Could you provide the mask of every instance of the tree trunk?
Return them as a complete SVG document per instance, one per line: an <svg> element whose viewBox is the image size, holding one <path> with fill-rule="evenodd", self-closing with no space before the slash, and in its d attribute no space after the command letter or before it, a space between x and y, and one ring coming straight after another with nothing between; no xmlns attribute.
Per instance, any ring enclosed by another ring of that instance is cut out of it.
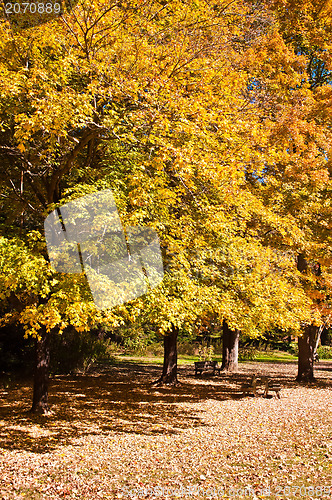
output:
<svg viewBox="0 0 332 500"><path fill-rule="evenodd" d="M300 382L309 382L314 380L313 370L314 358L314 353L318 328L313 325L309 325L304 328L302 336L298 338L298 347L299 351L298 356L298 372L296 380ZM303 273L307 273L308 269L308 263L304 255L305 254L299 254L297 258L297 269ZM320 265L319 263L313 263L313 275L319 276L321 272Z"/></svg>
<svg viewBox="0 0 332 500"><path fill-rule="evenodd" d="M238 368L238 351L240 331L238 329L232 330L229 328L227 323L224 319L223 324L223 346L222 369L223 371L236 372Z"/></svg>
<svg viewBox="0 0 332 500"><path fill-rule="evenodd" d="M176 385L179 383L177 377L177 346L178 328L173 325L169 334L164 336L164 356L163 369L161 377L154 383L156 384Z"/></svg>
<svg viewBox="0 0 332 500"><path fill-rule="evenodd" d="M49 372L50 352L49 347L50 339L50 335L44 327L40 339L36 339L36 356L33 391L33 402L31 410L32 413L44 414L48 412L49 408L48 403L48 380Z"/></svg>
<svg viewBox="0 0 332 500"><path fill-rule="evenodd" d="M298 359L298 370L297 381L304 382L309 382L314 381L313 369L314 359L314 351L316 342L316 338L318 327L312 325L305 327L302 337L298 337L298 346L299 350Z"/></svg>

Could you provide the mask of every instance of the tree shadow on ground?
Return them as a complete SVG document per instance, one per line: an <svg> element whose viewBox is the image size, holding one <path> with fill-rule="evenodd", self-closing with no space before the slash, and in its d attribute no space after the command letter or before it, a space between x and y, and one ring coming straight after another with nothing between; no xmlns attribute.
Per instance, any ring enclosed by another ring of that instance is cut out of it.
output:
<svg viewBox="0 0 332 500"><path fill-rule="evenodd" d="M207 372L203 372L202 376L195 377L196 379L207 380L209 379L218 381L227 387L237 386L237 391L231 396L236 398L236 394L241 393L240 388L242 384L248 382L254 373L259 379L266 377L273 382L278 382L283 388L294 388L305 385L305 386L319 388L332 388L332 380L329 372L332 371L332 361L325 360L315 364L314 370L315 380L311 383L300 383L296 381L297 369L297 362L289 362L285 363L279 362L252 362L240 363L238 372L234 373L220 372L213 376ZM193 371L190 366L185 366L183 372L188 377L193 375Z"/></svg>
<svg viewBox="0 0 332 500"><path fill-rule="evenodd" d="M206 425L197 409L182 405L181 403L198 403L209 399L220 401L242 397L241 384L248 381L254 372L261 376L262 364L246 364L239 373L233 374L222 373L213 377L207 374L194 378L192 366L179 367L179 375L183 382L177 387L157 387L150 385L160 374L160 366L129 363L119 363L115 365L100 365L88 375L54 377L50 383L50 398L51 414L47 416L28 415L32 397L31 381L12 384L6 389L0 392L1 403L0 416L0 447L15 450L24 450L37 453L49 452L59 446L75 444L75 440L86 436L117 433L133 433L139 435L149 435L158 434L169 435L179 433L184 429L197 427ZM269 365L268 369L270 378L278 379L283 387L297 387L292 371L279 373ZM331 380L324 379L317 382L314 387L324 387L331 386ZM327 363L326 370L332 366Z"/></svg>

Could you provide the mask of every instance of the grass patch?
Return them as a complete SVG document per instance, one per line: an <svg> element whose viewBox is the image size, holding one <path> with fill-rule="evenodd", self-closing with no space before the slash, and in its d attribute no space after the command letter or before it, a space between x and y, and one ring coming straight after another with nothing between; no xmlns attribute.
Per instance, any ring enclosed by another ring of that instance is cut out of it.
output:
<svg viewBox="0 0 332 500"><path fill-rule="evenodd" d="M270 362L277 363L292 362L297 361L297 356L294 355L290 353L282 351L257 351L257 354L255 360L257 362Z"/></svg>
<svg viewBox="0 0 332 500"><path fill-rule="evenodd" d="M115 357L117 361L129 363L135 363L150 364L163 365L163 356L152 356L154 355L146 356L120 355ZM178 355L178 365L185 365L192 364L196 361L199 361L199 356L191 355Z"/></svg>
<svg viewBox="0 0 332 500"><path fill-rule="evenodd" d="M293 362L297 361L297 356L291 354L287 352L279 351L257 351L255 354L255 362L269 362L278 363ZM147 356L121 355L116 355L116 361L120 362L149 364L162 365L163 363L163 356L155 356L151 355ZM198 355L178 355L178 365L190 365L197 361L201 361ZM214 356L213 359L221 363L221 356ZM249 362L245 360L241 360L240 363Z"/></svg>

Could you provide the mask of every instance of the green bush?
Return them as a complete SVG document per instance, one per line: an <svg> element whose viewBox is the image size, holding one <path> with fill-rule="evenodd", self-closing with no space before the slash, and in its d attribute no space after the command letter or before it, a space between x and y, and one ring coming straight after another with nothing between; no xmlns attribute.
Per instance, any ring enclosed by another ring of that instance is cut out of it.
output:
<svg viewBox="0 0 332 500"><path fill-rule="evenodd" d="M123 353L126 354L140 356L148 355L150 354L159 356L163 351L162 343L160 337L158 338L155 331L148 325L136 325L131 328L125 328L121 333L122 339Z"/></svg>
<svg viewBox="0 0 332 500"><path fill-rule="evenodd" d="M146 348L145 353L148 357L150 355L159 357L163 356L164 349L163 348L163 344L160 342L155 342L151 344Z"/></svg>
<svg viewBox="0 0 332 500"><path fill-rule="evenodd" d="M200 347L199 345L199 350L198 352L200 361L211 361L214 355L214 348L212 345L208 346L204 344L203 343Z"/></svg>
<svg viewBox="0 0 332 500"><path fill-rule="evenodd" d="M113 354L113 350L114 346L110 343L109 339L105 338L103 334L98 334L91 332L80 333L73 329L65 331L62 335L52 335L50 348L51 352L51 373L58 374L65 374L77 371L87 371L94 362L102 359L106 359L110 360L114 359Z"/></svg>
<svg viewBox="0 0 332 500"><path fill-rule="evenodd" d="M218 341L214 343L214 352L215 356L222 356L222 342L219 341L219 338Z"/></svg>
<svg viewBox="0 0 332 500"><path fill-rule="evenodd" d="M143 355L145 352L147 348L150 343L148 338L143 335L138 334L134 336L128 337L124 339L124 353L126 354L139 355Z"/></svg>
<svg viewBox="0 0 332 500"><path fill-rule="evenodd" d="M178 354L185 355L191 355L189 356L195 355L195 354L199 349L199 344L196 342L185 340L186 341L182 341L178 342Z"/></svg>
<svg viewBox="0 0 332 500"><path fill-rule="evenodd" d="M288 351L289 353L294 355L297 356L298 356L298 343L297 341L293 341L292 343L291 341Z"/></svg>
<svg viewBox="0 0 332 500"><path fill-rule="evenodd" d="M113 356L116 354L121 353L121 348L119 344L117 342L111 341L108 338L107 340L107 344L108 342L107 349L107 356L115 357Z"/></svg>
<svg viewBox="0 0 332 500"><path fill-rule="evenodd" d="M332 359L332 347L328 346L322 346L322 345L317 348L317 352L319 359ZM296 342L292 342L290 346L289 352L294 355L298 357L298 343Z"/></svg>
<svg viewBox="0 0 332 500"><path fill-rule="evenodd" d="M255 348L250 346L251 347L241 348L239 350L239 356L238 354L239 361L252 361L256 359L258 354L258 352Z"/></svg>
<svg viewBox="0 0 332 500"><path fill-rule="evenodd" d="M317 352L319 359L332 359L332 347L328 346L319 346L317 350Z"/></svg>

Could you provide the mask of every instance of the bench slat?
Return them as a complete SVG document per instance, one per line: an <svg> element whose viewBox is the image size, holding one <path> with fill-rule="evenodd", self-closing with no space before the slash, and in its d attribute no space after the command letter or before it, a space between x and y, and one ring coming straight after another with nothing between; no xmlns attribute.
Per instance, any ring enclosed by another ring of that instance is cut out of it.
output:
<svg viewBox="0 0 332 500"><path fill-rule="evenodd" d="M217 362L218 361L197 361L199 362L194 362L195 368L195 374L196 376L198 372L202 373L202 371L210 369L212 369L214 375L216 368L218 371Z"/></svg>

